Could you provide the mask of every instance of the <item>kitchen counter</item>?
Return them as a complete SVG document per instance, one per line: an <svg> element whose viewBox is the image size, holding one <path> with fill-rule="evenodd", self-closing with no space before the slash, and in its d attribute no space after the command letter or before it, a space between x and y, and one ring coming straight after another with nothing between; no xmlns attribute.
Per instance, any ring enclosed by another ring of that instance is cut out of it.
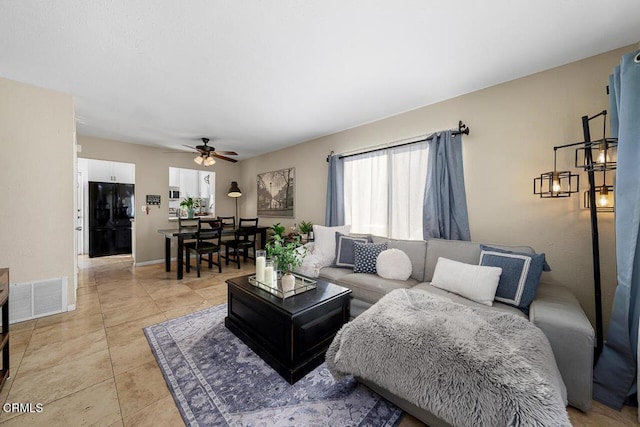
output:
<svg viewBox="0 0 640 427"><path fill-rule="evenodd" d="M200 215L196 214L193 219L201 218L210 219L216 219L216 216L213 216L209 214L204 214ZM176 222L178 221L178 217L176 216L171 216L167 219L171 222ZM186 217L182 217L183 220L187 219Z"/></svg>

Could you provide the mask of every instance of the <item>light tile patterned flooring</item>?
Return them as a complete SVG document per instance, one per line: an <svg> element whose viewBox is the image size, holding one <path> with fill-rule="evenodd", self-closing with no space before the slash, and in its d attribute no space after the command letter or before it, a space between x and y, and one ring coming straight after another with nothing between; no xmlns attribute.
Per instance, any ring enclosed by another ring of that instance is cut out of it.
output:
<svg viewBox="0 0 640 427"><path fill-rule="evenodd" d="M11 376L0 393L0 403L40 403L44 404L42 413L16 413L0 412L0 425L13 426L179 426L183 423L142 331L144 327L227 301L225 279L253 272L253 264L247 263L239 270L231 266L223 268L223 274L204 268L200 279L196 279L194 270L181 281L175 280L175 272L165 273L163 264L133 268L130 256L118 256L92 259L81 256L77 307L75 311L11 325ZM637 425L637 408L626 408L620 413L596 403L594 409L587 415L570 408L570 416L575 426ZM423 425L408 415L400 424L405 427Z"/></svg>

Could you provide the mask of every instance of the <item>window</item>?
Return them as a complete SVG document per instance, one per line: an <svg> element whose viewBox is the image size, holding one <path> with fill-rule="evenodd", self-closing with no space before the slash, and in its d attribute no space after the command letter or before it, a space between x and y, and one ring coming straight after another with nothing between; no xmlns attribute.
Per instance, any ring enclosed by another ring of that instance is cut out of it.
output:
<svg viewBox="0 0 640 427"><path fill-rule="evenodd" d="M174 216L180 212L180 202L187 197L192 197L198 200L200 206L197 213L211 215L215 215L215 172L169 167L169 212L170 216Z"/></svg>
<svg viewBox="0 0 640 427"><path fill-rule="evenodd" d="M423 229L422 225L424 192L426 179L428 152L427 141L391 149L358 155L344 159L344 203L346 224L351 224L352 233L367 233L394 238L423 240Z"/></svg>

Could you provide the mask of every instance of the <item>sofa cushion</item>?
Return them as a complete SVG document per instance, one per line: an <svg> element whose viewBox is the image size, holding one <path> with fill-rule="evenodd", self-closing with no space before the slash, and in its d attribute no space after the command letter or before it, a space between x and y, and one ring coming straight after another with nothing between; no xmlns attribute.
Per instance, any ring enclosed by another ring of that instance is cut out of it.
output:
<svg viewBox="0 0 640 427"><path fill-rule="evenodd" d="M363 273L376 274L376 263L378 255L383 251L387 249L387 243L365 243L355 242L355 261L353 271L355 273Z"/></svg>
<svg viewBox="0 0 640 427"><path fill-rule="evenodd" d="M399 249L406 253L411 261L412 269L411 277L420 282L424 280L425 259L427 250L427 242L423 240L413 240L391 239L377 236L373 236L373 242L376 243L387 242L388 248L392 248Z"/></svg>
<svg viewBox="0 0 640 427"><path fill-rule="evenodd" d="M400 250L395 248L391 248L384 251L379 254L376 263L376 269L379 276L387 279L402 280L406 280L411 276L412 270L412 266L411 261L407 255L407 254Z"/></svg>
<svg viewBox="0 0 640 427"><path fill-rule="evenodd" d="M529 306L535 297L542 271L545 264L545 254L531 254L504 250L483 245L481 245L481 250L480 265L498 267L502 268L502 275L501 275L495 297L496 300L517 307L527 313Z"/></svg>
<svg viewBox="0 0 640 427"><path fill-rule="evenodd" d="M325 267L320 269L319 276L322 279L326 280L330 282L339 283L342 277L348 275L353 274L353 271L348 269L332 267Z"/></svg>
<svg viewBox="0 0 640 427"><path fill-rule="evenodd" d="M485 305L492 306L502 270L500 267L490 267L468 264L440 257L437 263L433 277L432 285L439 288L455 293L469 299Z"/></svg>
<svg viewBox="0 0 640 427"><path fill-rule="evenodd" d="M474 242L454 240L434 239L430 239L427 243L424 278L423 281L428 282L432 281L433 275L438 258L442 257L469 264L478 265L480 257L480 243ZM491 244L492 247L526 253L536 253L531 247L525 246L517 246L499 245Z"/></svg>
<svg viewBox="0 0 640 427"><path fill-rule="evenodd" d="M335 257L335 236L336 232L347 234L349 233L351 227L350 225L331 227L317 225L313 225L314 239L314 255L322 260L323 265L327 266L332 264Z"/></svg>
<svg viewBox="0 0 640 427"><path fill-rule="evenodd" d="M502 303L494 301L494 304L490 307L470 300L454 293L432 286L430 283L424 282L416 285L411 289L418 289L438 296L447 298L453 302L475 307L480 307L486 309L512 313L522 317L527 317L523 312L512 306Z"/></svg>
<svg viewBox="0 0 640 427"><path fill-rule="evenodd" d="M355 273L342 276L337 282L339 285L347 287L352 290L352 297L372 304L376 302L383 296L395 289L405 288L410 288L414 286L418 283L415 279L410 278L407 280L394 280L381 278L375 274Z"/></svg>
<svg viewBox="0 0 640 427"><path fill-rule="evenodd" d="M370 235L361 237L355 236L350 236L336 231L335 236L336 241L334 267L353 269L355 260L354 245L355 242L366 243L372 242Z"/></svg>

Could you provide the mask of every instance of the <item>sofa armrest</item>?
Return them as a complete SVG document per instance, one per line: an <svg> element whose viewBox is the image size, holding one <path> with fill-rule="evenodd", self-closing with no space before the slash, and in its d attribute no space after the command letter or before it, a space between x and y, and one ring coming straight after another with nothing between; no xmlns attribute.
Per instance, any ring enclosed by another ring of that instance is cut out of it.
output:
<svg viewBox="0 0 640 427"><path fill-rule="evenodd" d="M544 332L550 343L560 372L566 387L569 404L583 411L588 411L592 405L593 363L594 351L594 330L575 296L564 286L540 283L536 297L530 307L530 320Z"/></svg>

